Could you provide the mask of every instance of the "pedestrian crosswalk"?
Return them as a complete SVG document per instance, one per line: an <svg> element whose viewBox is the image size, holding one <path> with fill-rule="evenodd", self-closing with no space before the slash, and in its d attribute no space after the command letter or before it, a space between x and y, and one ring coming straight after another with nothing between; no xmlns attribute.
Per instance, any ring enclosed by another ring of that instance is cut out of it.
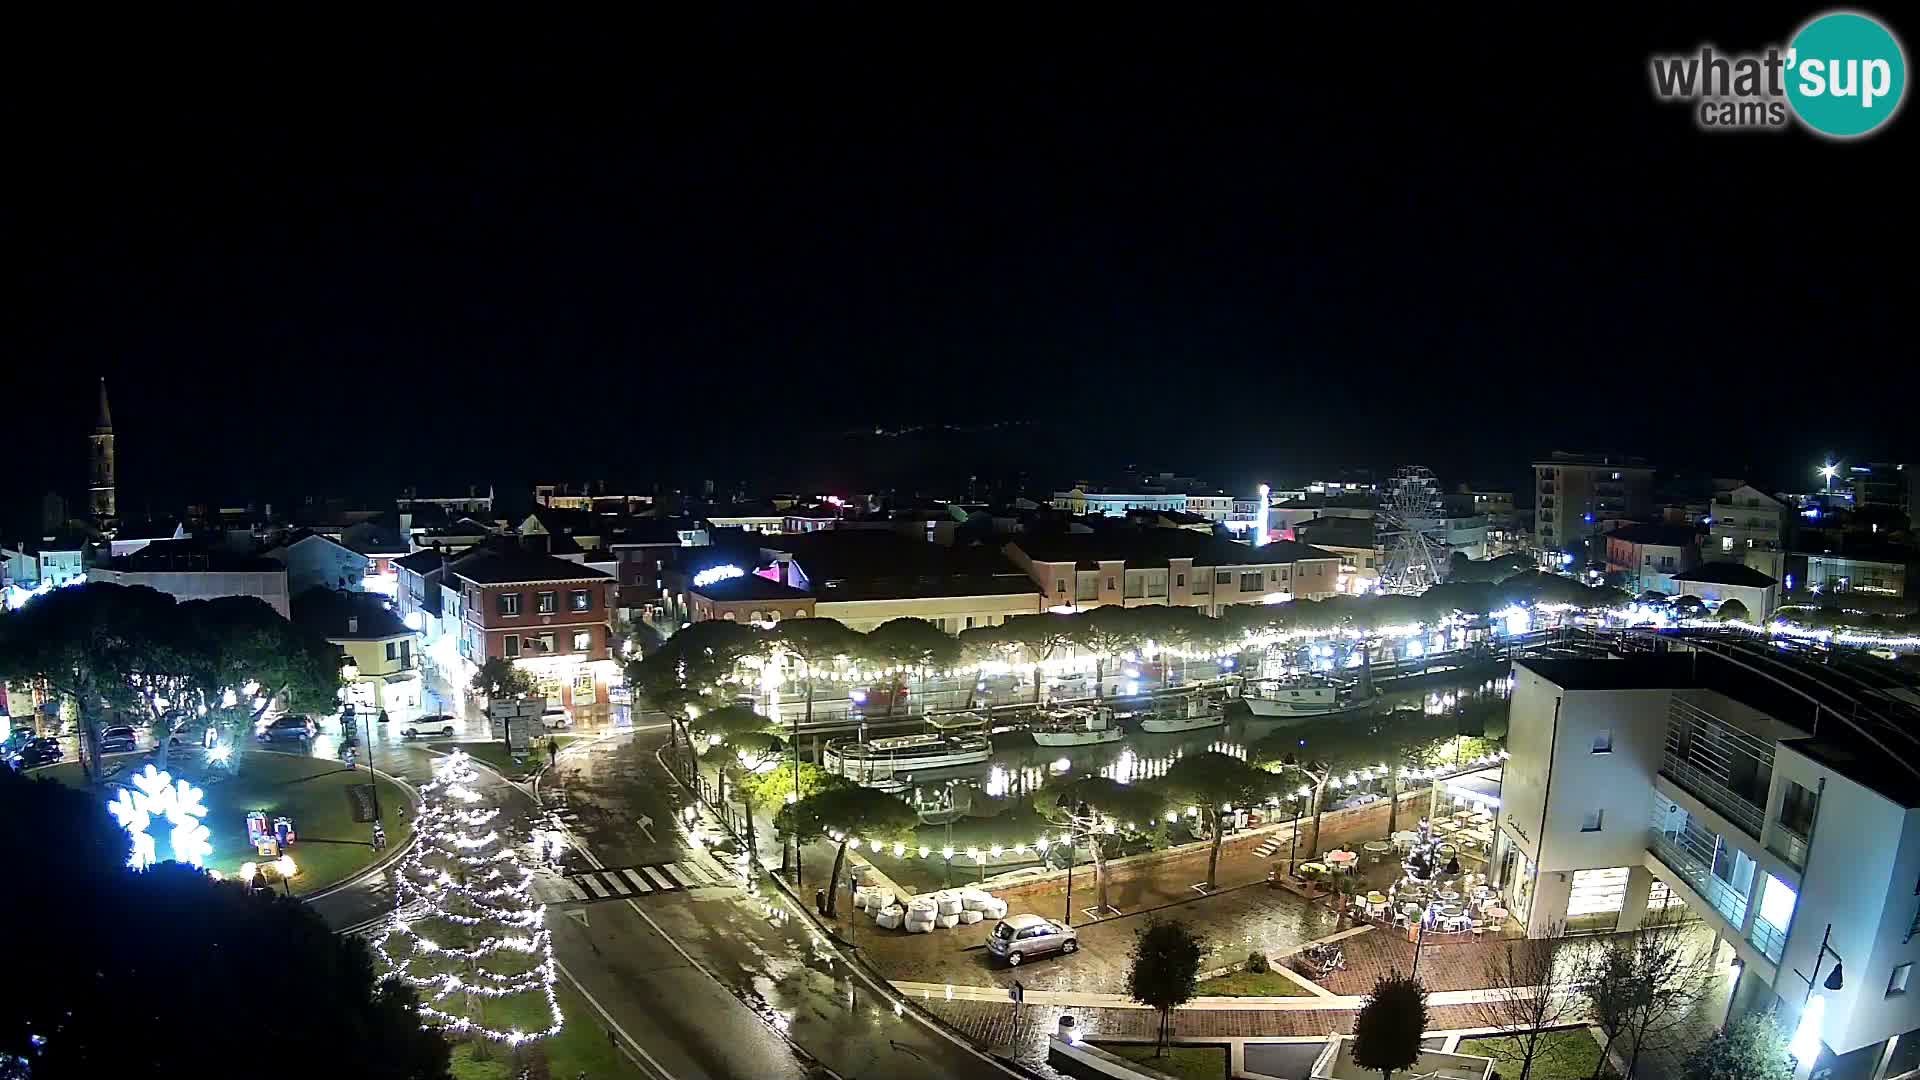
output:
<svg viewBox="0 0 1920 1080"><path fill-rule="evenodd" d="M642 865L538 878L532 888L536 897L545 903L588 903L703 888L735 885L735 881L729 876L706 869L695 861Z"/></svg>

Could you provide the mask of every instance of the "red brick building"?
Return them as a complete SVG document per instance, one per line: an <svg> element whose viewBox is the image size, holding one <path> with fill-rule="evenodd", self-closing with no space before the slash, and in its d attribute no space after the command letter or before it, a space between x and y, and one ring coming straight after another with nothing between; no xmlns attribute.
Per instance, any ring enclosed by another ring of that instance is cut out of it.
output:
<svg viewBox="0 0 1920 1080"><path fill-rule="evenodd" d="M460 655L477 666L494 657L509 659L536 676L549 701L574 707L575 711L607 705L609 685L618 683L612 640L613 578L601 571L555 556L528 550L490 551L463 559L450 570L464 598Z"/></svg>

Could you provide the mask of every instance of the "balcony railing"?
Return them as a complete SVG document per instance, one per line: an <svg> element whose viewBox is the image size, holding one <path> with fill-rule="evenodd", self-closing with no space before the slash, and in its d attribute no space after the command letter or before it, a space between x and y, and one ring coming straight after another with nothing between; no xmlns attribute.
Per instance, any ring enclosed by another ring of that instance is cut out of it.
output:
<svg viewBox="0 0 1920 1080"><path fill-rule="evenodd" d="M1776 822L1776 827L1767 845L1767 849L1797 870L1805 870L1809 843L1808 839Z"/></svg>
<svg viewBox="0 0 1920 1080"><path fill-rule="evenodd" d="M1649 847L1663 864L1684 880L1736 929L1744 923L1748 900L1746 896L1713 874L1710 866L1703 863L1689 850L1671 841L1666 833L1655 830Z"/></svg>
<svg viewBox="0 0 1920 1080"><path fill-rule="evenodd" d="M1787 931L1776 927L1761 918L1756 918L1748 937L1749 941L1773 962L1777 964L1781 961L1787 937Z"/></svg>
<svg viewBox="0 0 1920 1080"><path fill-rule="evenodd" d="M1764 811L1724 786L1709 774L1684 761L1668 756L1660 771L1662 775L1743 830L1754 840L1759 840L1764 824Z"/></svg>

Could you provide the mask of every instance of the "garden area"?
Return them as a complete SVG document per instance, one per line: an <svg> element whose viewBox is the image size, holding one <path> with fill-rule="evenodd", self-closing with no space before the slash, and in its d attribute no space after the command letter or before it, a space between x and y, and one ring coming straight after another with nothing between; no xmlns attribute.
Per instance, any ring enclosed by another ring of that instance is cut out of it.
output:
<svg viewBox="0 0 1920 1080"><path fill-rule="evenodd" d="M1586 1027L1553 1030L1543 1036L1529 1074L1531 1080L1588 1080L1597 1075L1612 1076L1614 1072L1596 1073L1602 1055L1600 1045ZM1513 1039L1495 1036L1462 1039L1455 1052L1461 1054L1491 1057L1496 1061L1496 1070L1503 1075L1517 1075L1519 1066L1501 1055L1512 1053Z"/></svg>
<svg viewBox="0 0 1920 1080"><path fill-rule="evenodd" d="M371 822L362 820L358 800L350 788L367 784L369 775L364 769L347 770L336 761L282 753L248 750L233 756L230 763L208 763L203 750L178 750L169 757L168 772L203 789L212 851L204 865L225 874L234 874L245 861L265 862L249 844L246 817L250 811L265 811L269 828L277 817L291 818L297 839L289 853L299 869L291 884L296 895L314 892L350 877L369 865L377 855L370 846ZM88 785L78 762L66 762L34 771L33 775L98 792L103 806L146 765L145 755L118 755L107 759L107 768L117 770L102 784ZM405 845L412 828L412 803L405 790L383 778L376 790L390 850ZM159 845L163 859L167 853L164 837Z"/></svg>
<svg viewBox="0 0 1920 1080"><path fill-rule="evenodd" d="M599 1080L642 1076L625 1054L611 1044L597 1014L586 1000L563 979L554 986L565 1021L559 1034L532 1044L516 1055L503 1046L488 1046L485 1057L477 1057L475 1042L455 1042L449 1068L455 1080L516 1080L524 1074L561 1080L584 1076ZM532 1027L545 1023L544 1002L507 1000L488 1008L487 1023L500 1026Z"/></svg>
<svg viewBox="0 0 1920 1080"><path fill-rule="evenodd" d="M1098 1049L1181 1080L1226 1080L1230 1057L1227 1046L1172 1044L1163 1049L1154 1043L1095 1043Z"/></svg>
<svg viewBox="0 0 1920 1080"><path fill-rule="evenodd" d="M1257 972L1239 970L1213 978L1202 980L1196 984L1195 996L1270 997L1299 997L1312 996L1312 992L1295 980L1276 970Z"/></svg>

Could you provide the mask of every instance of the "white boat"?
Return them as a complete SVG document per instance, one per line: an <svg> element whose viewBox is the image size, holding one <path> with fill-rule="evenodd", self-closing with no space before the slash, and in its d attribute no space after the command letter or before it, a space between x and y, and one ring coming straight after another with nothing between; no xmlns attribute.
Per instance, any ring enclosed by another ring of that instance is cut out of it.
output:
<svg viewBox="0 0 1920 1080"><path fill-rule="evenodd" d="M1243 688L1242 697L1254 719L1296 722L1362 712L1373 708L1379 701L1379 694L1363 694L1351 683L1317 674L1282 679L1253 681Z"/></svg>
<svg viewBox="0 0 1920 1080"><path fill-rule="evenodd" d="M1077 707L1048 710L1030 725L1029 730L1036 744L1049 747L1093 745L1119 741L1125 737L1125 729L1112 718L1110 709L1091 707Z"/></svg>
<svg viewBox="0 0 1920 1080"><path fill-rule="evenodd" d="M1152 733L1177 733L1214 727L1224 725L1226 718L1224 708L1195 695L1188 699L1184 711L1177 714L1165 713L1142 716L1138 721L1141 731Z"/></svg>
<svg viewBox="0 0 1920 1080"><path fill-rule="evenodd" d="M935 730L919 734L870 739L844 738L829 740L823 752L823 764L827 770L863 784L887 785L921 771L986 763L993 755L985 717L968 712L928 718L926 723Z"/></svg>

